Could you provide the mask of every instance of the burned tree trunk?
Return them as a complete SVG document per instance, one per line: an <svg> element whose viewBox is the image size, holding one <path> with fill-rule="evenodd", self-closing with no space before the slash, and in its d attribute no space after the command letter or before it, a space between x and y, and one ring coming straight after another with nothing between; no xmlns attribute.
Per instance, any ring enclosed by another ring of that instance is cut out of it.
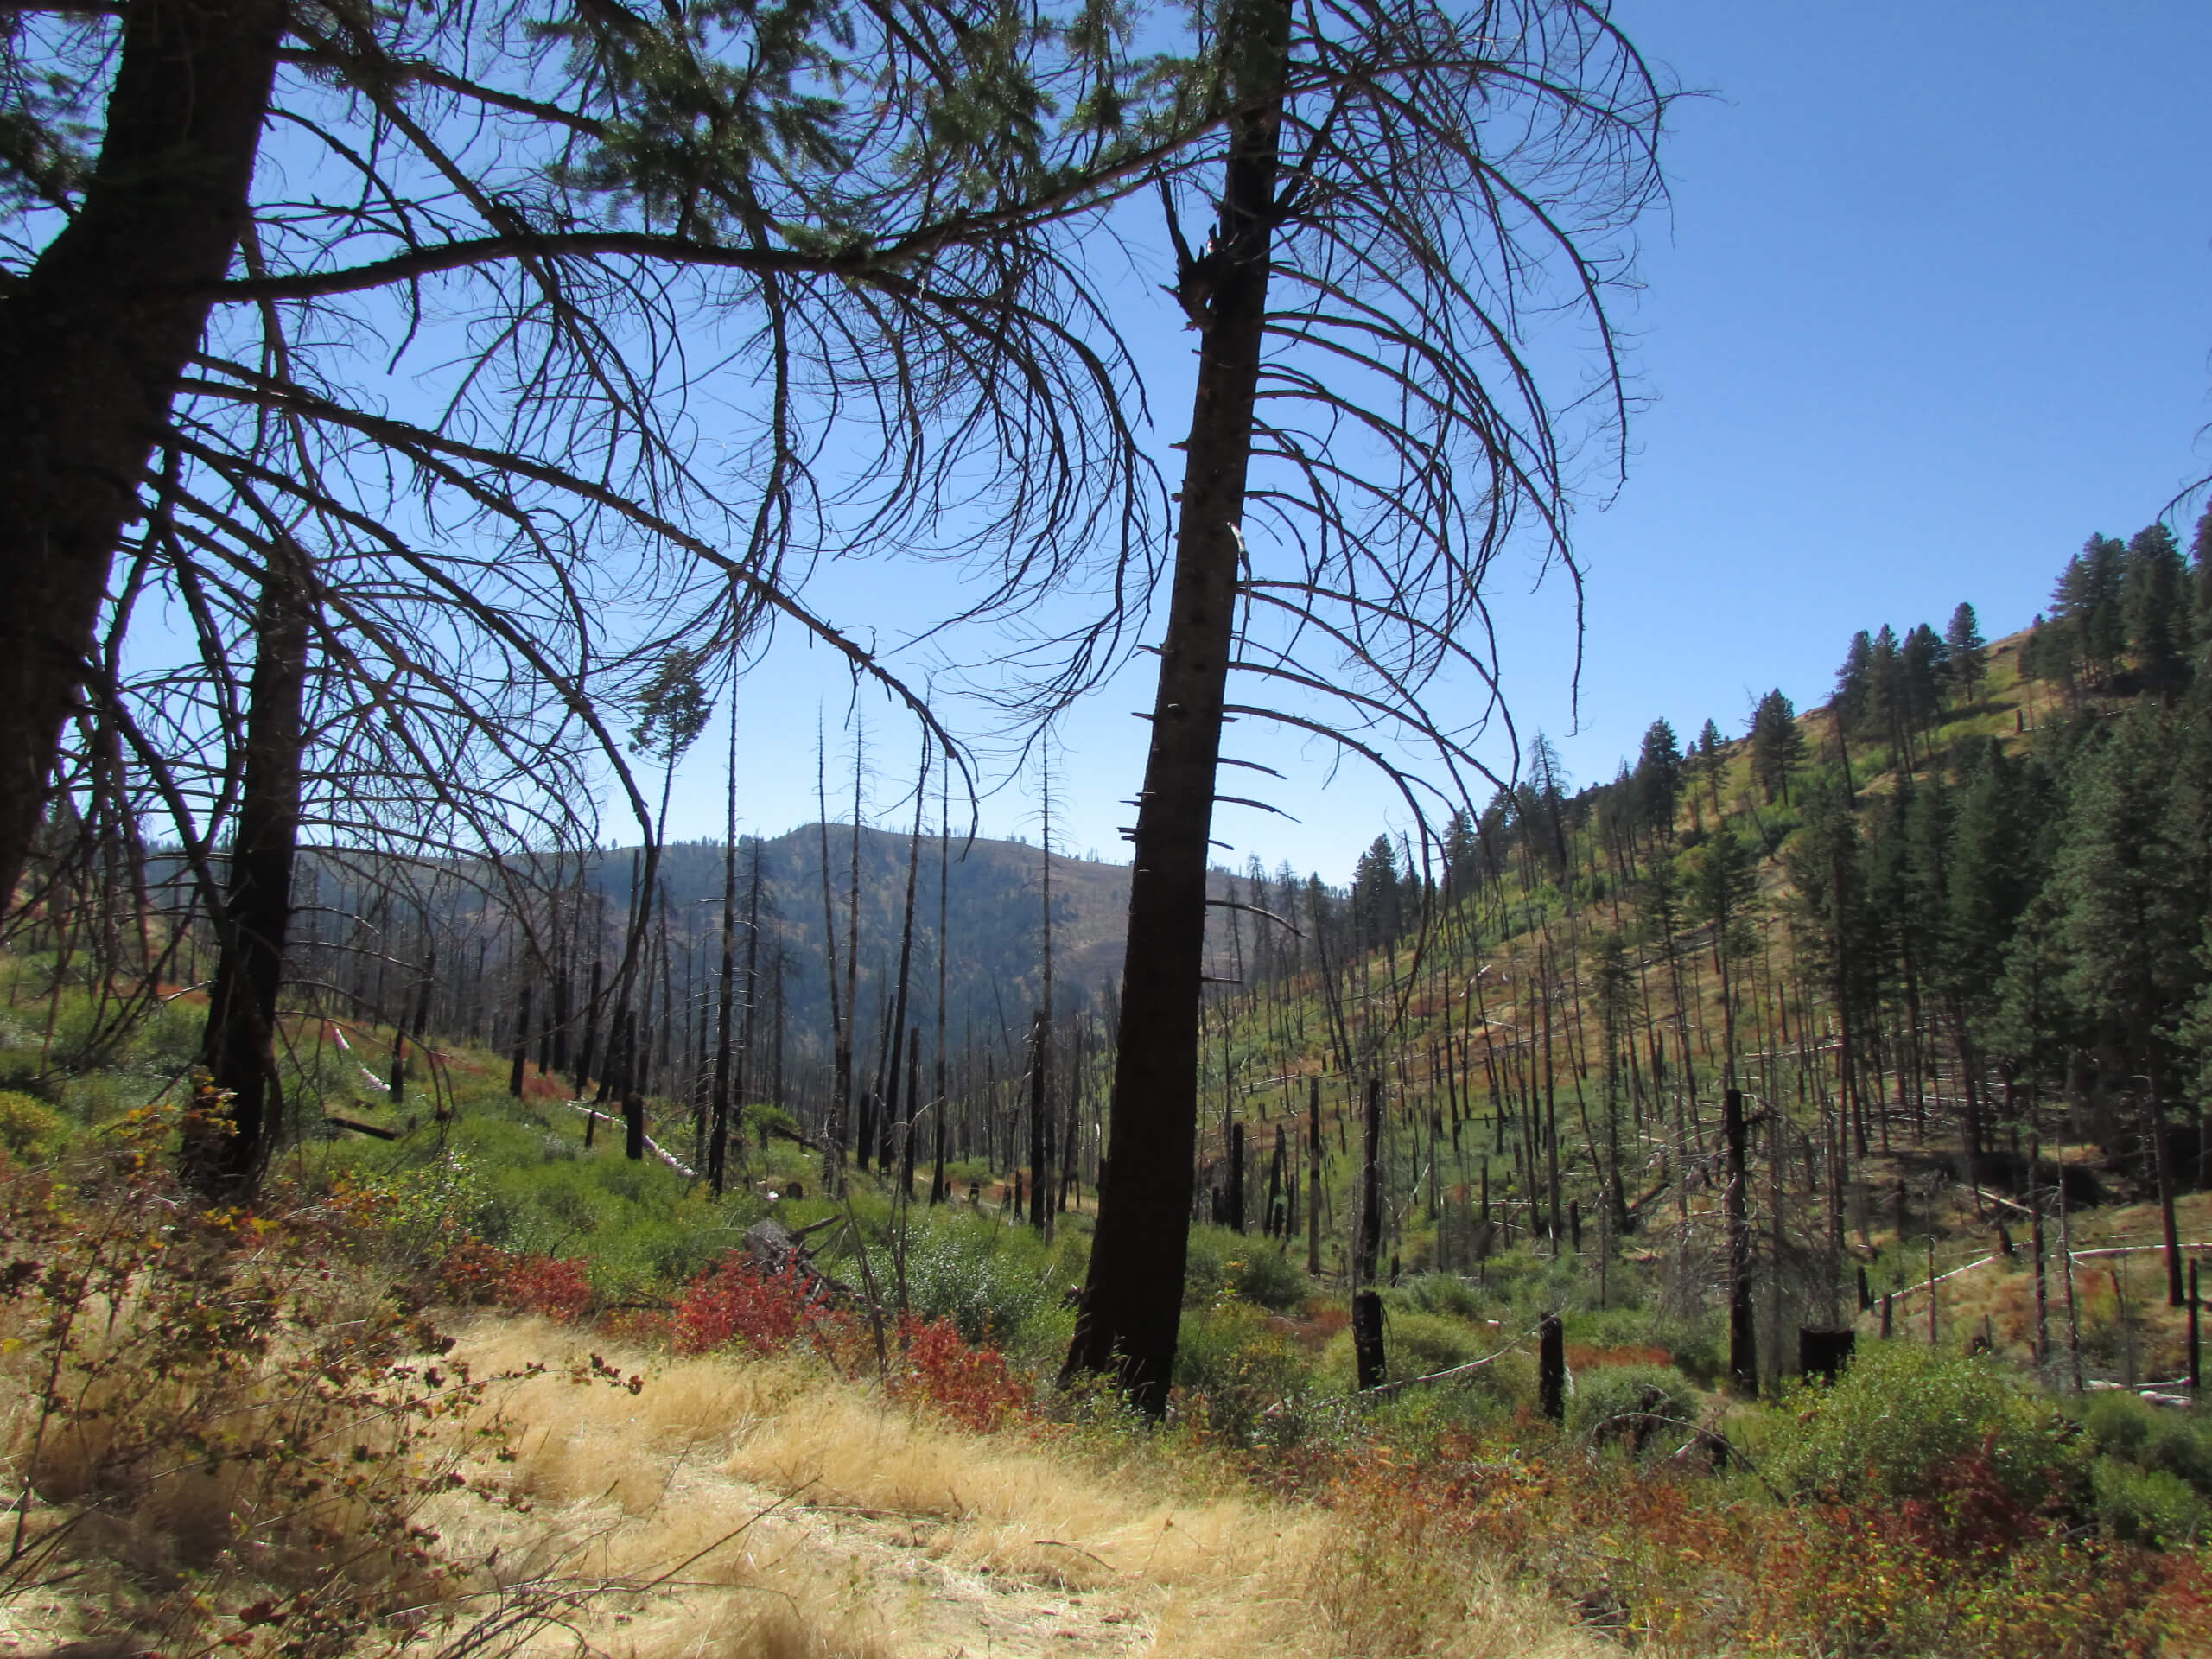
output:
<svg viewBox="0 0 2212 1659"><path fill-rule="evenodd" d="M1308 1109L1309 1198L1307 1214L1307 1273L1318 1278L1321 1270L1320 1249L1320 1218L1322 1207L1323 1148L1320 1103L1320 1079L1317 1075L1310 1082Z"/></svg>
<svg viewBox="0 0 2212 1659"><path fill-rule="evenodd" d="M249 212L248 194L289 9L281 0L169 0L121 9L118 55L99 158L78 210L0 303L0 910L10 905L44 810L63 725L74 710L111 559L125 524L138 516L139 484L180 378L202 338L214 287L225 277ZM202 1167L218 1185L251 1177L263 1150L257 1141ZM241 1078L253 1039L241 1028L241 1050L221 1039L222 1062ZM264 966L254 945L256 968L236 964L240 989Z"/></svg>
<svg viewBox="0 0 2212 1659"><path fill-rule="evenodd" d="M220 918L222 948L211 990L201 1058L215 1085L232 1097L219 1120L199 1119L188 1126L181 1150L181 1171L188 1183L212 1200L250 1198L266 1163L280 1103L274 1046L277 1006L292 909L290 893L301 810L304 698L312 604L308 577L296 550L273 543L256 614L258 652L250 682L243 779Z"/></svg>
<svg viewBox="0 0 2212 1659"><path fill-rule="evenodd" d="M726 785L726 829L721 918L721 952L715 1034L715 1050L711 1087L707 1177L712 1192L720 1196L726 1189L728 1130L732 1109L733 1027L735 986L735 939L737 888L736 776L737 743L736 681L733 675ZM756 851L754 890L757 902L758 869Z"/></svg>
<svg viewBox="0 0 2212 1659"><path fill-rule="evenodd" d="M1049 1164L1051 1156L1047 1144L1048 1080L1051 1052L1049 1016L1041 1007L1033 1017L1027 1122L1029 1147L1029 1204L1027 1217L1033 1229L1049 1236L1052 1230Z"/></svg>
<svg viewBox="0 0 2212 1659"><path fill-rule="evenodd" d="M1563 1422L1565 1417L1566 1370L1563 1322L1556 1313L1546 1312L1541 1318L1539 1330L1539 1404L1543 1415L1554 1423Z"/></svg>
<svg viewBox="0 0 2212 1659"><path fill-rule="evenodd" d="M1382 1122L1382 1085L1380 1077L1370 1077L1367 1083L1360 1210L1360 1227L1354 1268L1359 1283L1370 1285L1377 1276L1382 1226L1383 1197L1380 1147Z"/></svg>
<svg viewBox="0 0 2212 1659"><path fill-rule="evenodd" d="M1065 1374L1111 1373L1138 1408L1155 1415L1164 1409L1177 1338L1192 1190L1207 865L1262 346L1264 334L1292 8L1283 0L1243 0L1224 24L1241 36L1224 54L1238 68L1217 244L1179 272L1179 287L1202 331L1167 624L1160 651L1150 750L1137 817L1109 1149L1100 1177L1096 1241Z"/></svg>
<svg viewBox="0 0 2212 1659"><path fill-rule="evenodd" d="M1724 1199L1728 1239L1730 1283L1730 1385L1739 1393L1755 1397L1758 1392L1758 1362L1751 1270L1751 1246L1748 1217L1747 1129L1741 1091L1732 1088L1724 1091L1724 1131L1726 1162L1726 1183Z"/></svg>
<svg viewBox="0 0 2212 1659"><path fill-rule="evenodd" d="M526 1069L531 997L531 987L526 979L519 989L516 1027L513 1033L512 1060L508 1087L510 1096L519 1100L524 1095Z"/></svg>

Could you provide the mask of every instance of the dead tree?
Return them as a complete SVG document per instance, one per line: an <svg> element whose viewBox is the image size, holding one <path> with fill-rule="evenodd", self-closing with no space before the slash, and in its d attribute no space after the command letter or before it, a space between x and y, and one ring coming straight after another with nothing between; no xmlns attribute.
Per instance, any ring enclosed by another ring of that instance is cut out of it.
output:
<svg viewBox="0 0 2212 1659"><path fill-rule="evenodd" d="M1614 440L1623 407L1605 291L1626 269L1622 234L1656 188L1653 152L1665 99L1643 60L1598 11L1549 0L1497 0L1452 14L1423 0L1357 0L1314 13L1278 0L1236 0L1221 13L1216 97L1226 124L1211 235L1185 236L1177 211L1187 174L1164 187L1176 294L1198 337L1198 366L1145 779L1137 799L1121 1026L1095 1247L1065 1371L1110 1374L1142 1409L1162 1410L1175 1347L1195 1157L1206 873L1217 804L1252 804L1218 788L1224 722L1233 717L1317 734L1386 768L1416 818L1426 803L1463 804L1478 732L1503 710L1487 645L1484 576L1524 518L1548 558L1566 562L1567 421L1522 352L1523 308L1538 301L1578 308L1602 342L1609 400L1573 399ZM1447 673L1484 687L1471 724L1433 715L1423 691ZM1391 754L1408 743L1432 758L1442 778L1428 792ZM1267 702L1231 701L1232 671L1260 689Z"/></svg>
<svg viewBox="0 0 2212 1659"><path fill-rule="evenodd" d="M231 1096L221 1120L188 1124L181 1160L186 1180L212 1199L250 1195L268 1158L280 1103L275 1035L292 912L291 891L302 806L302 718L308 675L312 575L296 550L286 545L264 574L256 621L259 648L249 687L242 786L219 925L223 946L210 994L201 1058L215 1084ZM397 1100L401 1068L395 1062L393 1090Z"/></svg>

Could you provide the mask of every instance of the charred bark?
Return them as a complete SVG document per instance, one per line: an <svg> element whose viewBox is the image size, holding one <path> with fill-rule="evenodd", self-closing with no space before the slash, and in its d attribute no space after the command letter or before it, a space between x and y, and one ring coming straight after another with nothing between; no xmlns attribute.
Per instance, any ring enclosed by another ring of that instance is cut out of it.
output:
<svg viewBox="0 0 2212 1659"><path fill-rule="evenodd" d="M225 276L249 213L249 190L288 9L280 0L164 0L124 9L119 53L99 161L79 210L0 303L0 910L9 906L44 810L63 724L77 705L111 557L126 524L139 514L139 486L182 371L204 333L213 289ZM226 1182L242 1167L228 1156L216 1161ZM243 1065L225 1039L225 1064Z"/></svg>
<svg viewBox="0 0 2212 1659"><path fill-rule="evenodd" d="M209 1198L234 1200L251 1197L265 1166L281 1103L273 1043L292 907L290 893L301 814L304 702L311 606L308 581L293 552L278 544L264 579L256 619L259 646L249 687L244 773L220 919L222 948L212 987L201 1058L215 1085L232 1097L220 1120L198 1120L188 1127L181 1154L185 1180Z"/></svg>
<svg viewBox="0 0 2212 1659"><path fill-rule="evenodd" d="M1179 272L1178 288L1201 322L1201 344L1166 630L1161 646L1148 761L1137 816L1109 1151L1100 1174L1096 1236L1065 1375L1113 1374L1134 1404L1154 1415L1164 1410L1177 1338L1192 1191L1207 858L1236 606L1241 538L1267 303L1291 12L1284 0L1246 0L1228 21L1243 36L1233 118L1217 245Z"/></svg>
<svg viewBox="0 0 2212 1659"><path fill-rule="evenodd" d="M1730 1277L1730 1377L1732 1389L1751 1398L1758 1395L1758 1359L1751 1275L1751 1244L1748 1211L1747 1127L1741 1090L1732 1088L1725 1090L1723 1127L1726 1162L1724 1202L1727 1229Z"/></svg>

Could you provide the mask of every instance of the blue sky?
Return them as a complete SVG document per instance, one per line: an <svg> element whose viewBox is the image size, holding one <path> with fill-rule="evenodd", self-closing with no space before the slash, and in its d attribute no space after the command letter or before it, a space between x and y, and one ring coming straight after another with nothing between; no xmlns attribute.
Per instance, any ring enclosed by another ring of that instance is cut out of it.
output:
<svg viewBox="0 0 2212 1659"><path fill-rule="evenodd" d="M1607 778L1656 715L1688 735L1709 715L1732 734L1768 687L1817 703L1854 628L1942 621L1967 599L1993 637L2026 624L2066 556L2090 533L2132 534L2186 481L2212 470L2212 8L2197 0L2090 6L1624 0L1618 16L1638 46L1705 96L1679 105L1667 162L1674 202L1645 226L1644 289L1629 315L1642 393L1626 486L1575 527L1588 578L1579 721L1568 698L1573 620L1563 588L1528 595L1509 574L1498 589L1509 690L1523 728L1548 731L1578 781ZM826 708L833 757L850 751L842 675L799 646L779 647L745 687L741 819L771 835L813 818L814 708ZM1224 810L1217 834L1247 853L1337 878L1391 817L1386 791L1297 742L1244 729L1230 743L1291 773L1269 796L1301 823ZM1112 855L1141 772L1149 664L1141 658L1056 734L1056 848ZM1133 273L1124 321L1138 338L1164 451L1189 404L1187 350L1164 302ZM824 587L831 613L886 626L928 594L879 565ZM721 742L710 734L677 780L671 834L719 835ZM982 803L985 832L1038 834L1033 770L1009 779ZM872 752L910 768L913 742L880 706L865 705ZM893 817L901 784L890 776L872 790L872 810Z"/></svg>

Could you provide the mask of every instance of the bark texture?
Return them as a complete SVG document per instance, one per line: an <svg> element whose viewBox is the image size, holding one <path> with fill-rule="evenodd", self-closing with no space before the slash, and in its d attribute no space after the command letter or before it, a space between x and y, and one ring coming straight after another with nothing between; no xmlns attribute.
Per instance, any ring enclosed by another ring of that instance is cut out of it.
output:
<svg viewBox="0 0 2212 1659"><path fill-rule="evenodd" d="M1112 1374L1135 1406L1155 1415L1165 1408L1178 1332L1194 1179L1206 875L1228 664L1232 645L1246 487L1266 311L1290 11L1284 0L1250 0L1233 18L1243 35L1237 86L1241 110L1233 120L1217 245L1179 274L1186 306L1202 299L1205 308L1166 629L1162 643L1149 756L1137 815L1109 1144L1098 1185L1098 1219L1088 1277L1064 1375Z"/></svg>
<svg viewBox="0 0 2212 1659"><path fill-rule="evenodd" d="M138 488L180 375L206 328L212 288L224 277L248 214L249 188L287 11L282 0L137 0L126 9L100 159L78 212L0 304L0 909L10 904L46 804L63 724L83 692L86 663L113 551L138 509Z"/></svg>
<svg viewBox="0 0 2212 1659"><path fill-rule="evenodd" d="M182 1147L182 1171L188 1183L213 1200L250 1198L265 1166L281 1105L273 1039L292 911L290 894L300 823L304 701L311 602L304 571L280 549L264 577L257 612L257 655L250 683L245 766L219 927L223 944L212 987L201 1059L215 1084L232 1096L223 1118L193 1121ZM403 1064L396 1057L392 1087L395 1105L404 1082Z"/></svg>

